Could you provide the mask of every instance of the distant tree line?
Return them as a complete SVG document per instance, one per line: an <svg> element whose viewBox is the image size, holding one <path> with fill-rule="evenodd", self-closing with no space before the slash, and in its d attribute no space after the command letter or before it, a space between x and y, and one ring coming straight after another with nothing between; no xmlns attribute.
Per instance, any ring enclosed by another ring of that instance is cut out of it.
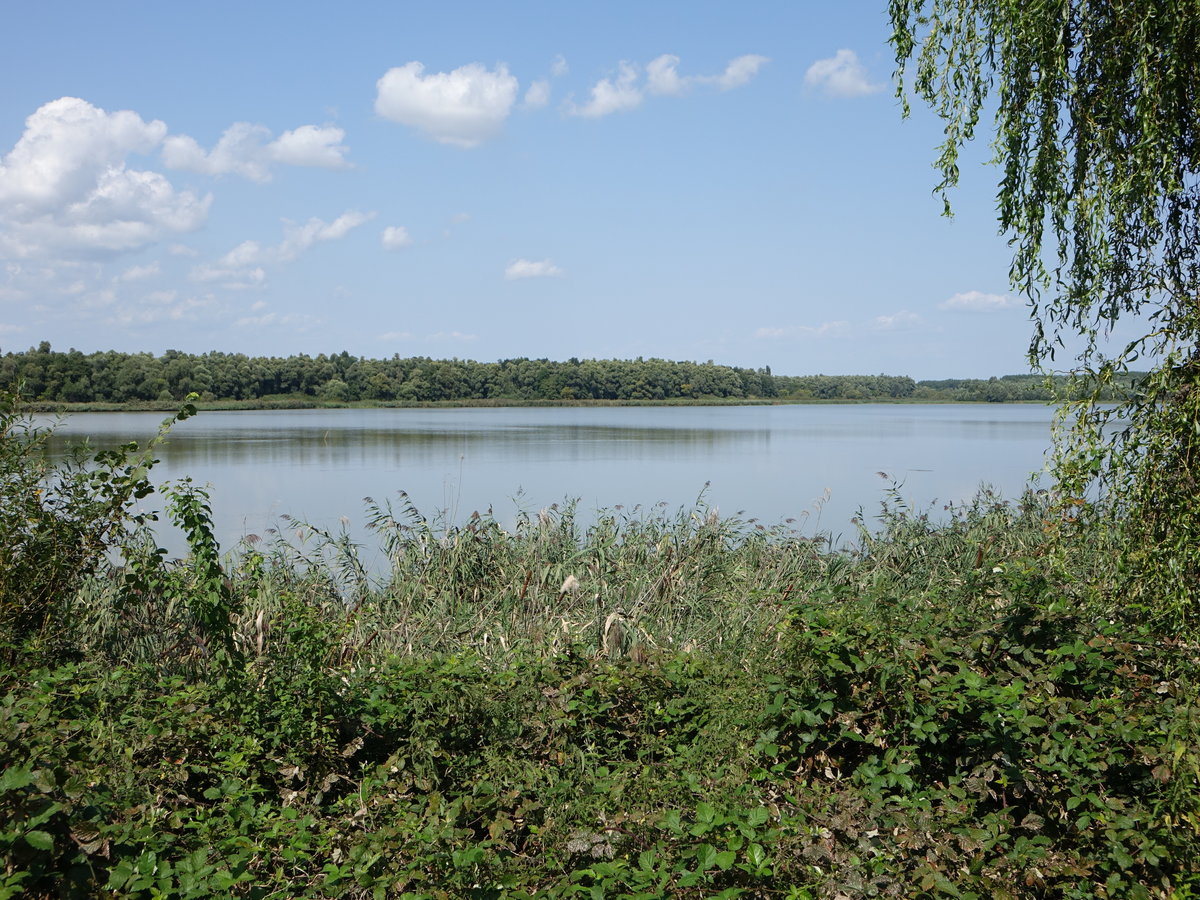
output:
<svg viewBox="0 0 1200 900"><path fill-rule="evenodd" d="M373 359L356 357L348 353L260 357L218 352L191 354L170 349L160 356L147 353L56 351L44 340L39 346L0 356L0 388L19 391L25 401L127 403L180 401L193 392L206 401L253 401L290 400L341 403L364 401L399 403L480 400L528 402L590 400L618 401L723 400L837 401L936 400L997 402L1050 399L1041 375L1014 375L988 379L916 381L906 376L777 376L767 367L755 369L657 359L557 361L521 358L485 363L468 360L439 360L423 357Z"/></svg>

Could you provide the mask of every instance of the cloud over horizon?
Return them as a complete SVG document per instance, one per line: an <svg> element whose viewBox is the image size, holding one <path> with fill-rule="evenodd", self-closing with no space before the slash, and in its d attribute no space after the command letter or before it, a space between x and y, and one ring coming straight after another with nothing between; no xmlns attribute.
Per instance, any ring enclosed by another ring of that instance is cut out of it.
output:
<svg viewBox="0 0 1200 900"><path fill-rule="evenodd" d="M939 304L938 309L953 311L978 312L990 312L1007 309L1017 308L1023 305L1021 301L1009 296L973 290L956 294Z"/></svg>
<svg viewBox="0 0 1200 900"><path fill-rule="evenodd" d="M247 240L236 246L214 263L198 265L191 270L191 279L200 282L218 282L228 289L241 289L258 286L265 282L265 266L291 262L317 243L342 239L352 230L373 218L374 214L348 210L332 222L326 222L316 217L301 225L285 221L284 238L278 245L265 247L255 240Z"/></svg>
<svg viewBox="0 0 1200 900"><path fill-rule="evenodd" d="M141 249L167 235L194 231L206 222L212 197L178 190L160 173L126 167L129 156L150 154L164 140L168 126L158 120L147 122L130 110L110 113L77 97L63 97L43 105L26 119L24 133L0 162L0 255L9 258L112 255Z"/></svg>
<svg viewBox="0 0 1200 900"><path fill-rule="evenodd" d="M781 339L795 337L829 337L836 338L849 336L851 329L850 323L844 319L824 322L816 326L771 326L759 327L754 333L754 337L758 339Z"/></svg>

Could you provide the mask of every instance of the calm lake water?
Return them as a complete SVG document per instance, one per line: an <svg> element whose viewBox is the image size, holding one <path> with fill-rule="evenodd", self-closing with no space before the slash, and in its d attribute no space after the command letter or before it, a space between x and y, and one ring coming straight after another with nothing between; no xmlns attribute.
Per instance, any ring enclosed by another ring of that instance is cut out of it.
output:
<svg viewBox="0 0 1200 900"><path fill-rule="evenodd" d="M879 472L903 484L902 495L921 507L967 500L984 483L1014 497L1043 464L1053 410L1037 405L799 405L795 406L557 408L384 409L206 412L176 426L154 471L156 482L188 476L211 487L217 535L226 549L248 534L264 534L286 514L335 530L346 519L353 533L362 534L365 497L393 501L402 489L428 518L439 512L458 522L490 508L501 522L513 523L519 509L532 512L568 498L578 498L581 512L614 507L691 506L700 495L726 515L738 513L770 525L792 517L803 532L853 536L852 518L861 507L870 521L888 485ZM153 436L163 415L159 413L98 413L72 415L60 425L56 446L86 438L97 448ZM166 537L169 550L181 545Z"/></svg>

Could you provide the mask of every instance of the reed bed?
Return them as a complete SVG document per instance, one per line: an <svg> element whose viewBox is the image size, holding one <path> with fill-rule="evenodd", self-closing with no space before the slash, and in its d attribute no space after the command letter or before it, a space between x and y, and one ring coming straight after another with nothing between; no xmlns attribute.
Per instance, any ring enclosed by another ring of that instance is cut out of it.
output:
<svg viewBox="0 0 1200 900"><path fill-rule="evenodd" d="M402 493L396 505L365 499L364 510L374 546L288 518L268 540L249 540L224 558L237 648L251 655L267 655L285 617L302 608L337 630L336 659L370 666L390 657L469 653L483 660L581 651L616 658L667 652L704 653L746 658L770 654L795 607L860 594L901 596L930 604L1001 574L1006 560L1023 559L1043 548L1049 500L1032 492L1015 505L984 489L968 505L931 512L912 510L893 486L870 528L860 515L857 541L837 548L828 534L807 535L785 523L769 526L719 514L703 504L671 511L663 507L594 511L581 526L574 501L519 516L509 531L489 512L460 525L422 515ZM130 663L185 659L198 648L194 618L183 598L196 579L195 558L162 563L151 532L130 534L125 557L162 565L161 590L130 594L128 572L118 565L85 582L57 617L78 647Z"/></svg>

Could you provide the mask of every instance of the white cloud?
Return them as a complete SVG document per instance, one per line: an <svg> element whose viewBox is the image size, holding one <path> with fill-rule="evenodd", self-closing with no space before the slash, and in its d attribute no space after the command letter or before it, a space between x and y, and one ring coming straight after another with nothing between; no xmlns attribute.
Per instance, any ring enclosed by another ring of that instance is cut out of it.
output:
<svg viewBox="0 0 1200 900"><path fill-rule="evenodd" d="M764 326L756 329L754 336L759 339L774 338L781 338L787 336L789 332L788 330L780 327L768 326Z"/></svg>
<svg viewBox="0 0 1200 900"><path fill-rule="evenodd" d="M341 129L329 126L304 125L283 134L269 145L268 149L273 160L287 165L333 168L347 168L349 164L344 158L349 149L342 142L346 133Z"/></svg>
<svg viewBox="0 0 1200 900"><path fill-rule="evenodd" d="M643 99L642 91L635 85L639 75L638 67L623 61L619 67L619 72L615 79L605 78L597 82L591 89L591 98L588 103L582 106L569 105L568 110L571 114L585 117L598 118L615 112L633 109L640 105Z"/></svg>
<svg viewBox="0 0 1200 900"><path fill-rule="evenodd" d="M109 255L143 248L169 234L194 230L205 222L212 196L200 197L188 191L178 192L160 173L125 168L131 154L148 154L160 144L168 130L162 121L145 122L133 111L107 112L78 98L64 97L44 105L26 119L25 131L11 151L0 160L0 253L11 258L44 256Z"/></svg>
<svg viewBox="0 0 1200 900"><path fill-rule="evenodd" d="M124 327L165 322L198 321L201 317L201 313L218 311L218 304L211 295L187 297L179 300L175 291L160 291L146 295L140 302L128 303L115 307L105 318L109 323ZM107 298L110 302L95 304L101 308L111 306L111 298Z"/></svg>
<svg viewBox="0 0 1200 900"><path fill-rule="evenodd" d="M210 175L237 174L255 181L264 182L270 179L265 144L271 133L265 126L242 122L231 125L223 134L211 151L206 153L192 137L184 135L170 136L164 142L162 154L163 162L168 168L190 171Z"/></svg>
<svg viewBox="0 0 1200 900"><path fill-rule="evenodd" d="M551 92L550 83L545 79L534 81L527 90L523 102L525 107L531 109L536 109L545 107L550 101Z"/></svg>
<svg viewBox="0 0 1200 900"><path fill-rule="evenodd" d="M5 323L0 323L0 334L14 334L24 332L24 327L18 325Z"/></svg>
<svg viewBox="0 0 1200 900"><path fill-rule="evenodd" d="M384 341L406 341L414 339L415 335L407 331L391 331L379 335L378 338Z"/></svg>
<svg viewBox="0 0 1200 900"><path fill-rule="evenodd" d="M206 153L194 139L185 135L167 137L163 143L162 160L167 167L212 175L237 174L254 181L265 182L271 179L270 166L275 163L299 166L334 168L348 168L345 156L349 149L342 143L345 133L341 128L306 125L285 133L273 141L269 129L264 126L239 121L227 128L212 150Z"/></svg>
<svg viewBox="0 0 1200 900"><path fill-rule="evenodd" d="M135 112L121 111L110 114L78 98L64 97L44 105L27 118L25 132L0 165L0 201L9 207L9 213L25 216L58 210L65 204L91 195L103 173L122 168L129 153L149 153L166 136L167 126L161 121L144 122Z"/></svg>
<svg viewBox="0 0 1200 900"><path fill-rule="evenodd" d="M759 327L754 334L754 338L765 339L778 339L794 337L843 337L848 336L851 330L850 323L844 320L837 320L824 322L817 326Z"/></svg>
<svg viewBox="0 0 1200 900"><path fill-rule="evenodd" d="M744 55L730 61L722 74L710 76L699 75L680 76L677 69L680 60L676 55L664 54L647 64L647 91L652 94L667 95L681 95L693 85L712 85L723 91L746 85L767 61L767 57L756 55Z"/></svg>
<svg viewBox="0 0 1200 900"><path fill-rule="evenodd" d="M696 86L711 86L723 91L739 87L749 82L768 59L757 55L744 55L731 60L720 75L681 75L679 71L680 58L672 54L662 54L646 64L644 85L639 85L640 71L636 65L623 61L615 78L603 78L591 88L590 100L584 105L567 104L567 112L574 115L595 118L635 108L641 104L646 94L658 96L681 96Z"/></svg>
<svg viewBox="0 0 1200 900"><path fill-rule="evenodd" d="M757 73L760 68L770 60L766 57L753 54L747 54L736 58L731 61L721 75L705 79L715 84L722 90L730 90L747 84Z"/></svg>
<svg viewBox="0 0 1200 900"><path fill-rule="evenodd" d="M431 334L425 339L428 341L453 341L470 342L478 339L478 335L474 334L464 333L457 331L452 331L448 332L439 332Z"/></svg>
<svg viewBox="0 0 1200 900"><path fill-rule="evenodd" d="M549 259L538 261L531 261L523 258L512 261L506 268L504 274L505 279L512 280L531 278L560 276L565 273Z"/></svg>
<svg viewBox="0 0 1200 900"><path fill-rule="evenodd" d="M143 280L158 275L160 271L159 263L156 261L147 265L130 267L114 278L114 282L131 282Z"/></svg>
<svg viewBox="0 0 1200 900"><path fill-rule="evenodd" d="M384 247L389 250L399 250L409 246L413 243L412 239L407 229L403 226L388 226L383 230L381 239Z"/></svg>
<svg viewBox="0 0 1200 900"><path fill-rule="evenodd" d="M387 119L419 129L437 141L465 148L474 147L499 133L516 100L519 84L502 63L494 72L475 62L446 73L434 73L424 76L424 64L414 61L387 71L377 82L376 113Z"/></svg>
<svg viewBox="0 0 1200 900"><path fill-rule="evenodd" d="M918 325L921 321L920 316L908 310L901 310L893 314L876 316L871 321L871 328L876 331L901 331L908 330Z"/></svg>
<svg viewBox="0 0 1200 900"><path fill-rule="evenodd" d="M374 214L350 210L328 223L314 216L306 224L285 223L284 238L278 245L265 247L255 240L244 241L222 256L216 263L202 264L193 268L189 277L198 282L218 282L227 289L242 289L260 286L265 283L266 273L263 266L291 262L317 243L342 239L352 230L373 218Z"/></svg>
<svg viewBox="0 0 1200 900"><path fill-rule="evenodd" d="M1008 296L972 290L956 294L939 304L939 309L954 311L981 312L989 312L1019 307L1022 305L1020 301Z"/></svg>
<svg viewBox="0 0 1200 900"><path fill-rule="evenodd" d="M680 61L679 57L669 54L663 54L646 65L647 81L647 91L652 94L665 95L680 95L686 90L687 82L678 75L677 67Z"/></svg>
<svg viewBox="0 0 1200 900"><path fill-rule="evenodd" d="M827 95L835 97L854 97L872 94L883 90L884 85L870 82L867 72L854 51L847 49L839 49L834 56L814 62L807 70L804 82L806 86L823 91Z"/></svg>
<svg viewBox="0 0 1200 900"><path fill-rule="evenodd" d="M274 252L273 261L285 262L293 260L316 243L342 239L352 230L373 218L374 214L351 210L344 213L332 222L327 223L316 217L311 218L308 222L300 226L289 224L285 229L285 236L283 241Z"/></svg>
<svg viewBox="0 0 1200 900"><path fill-rule="evenodd" d="M553 61L551 67L551 75L554 77L561 77L569 72L569 67L565 58L562 54L558 54Z"/></svg>

